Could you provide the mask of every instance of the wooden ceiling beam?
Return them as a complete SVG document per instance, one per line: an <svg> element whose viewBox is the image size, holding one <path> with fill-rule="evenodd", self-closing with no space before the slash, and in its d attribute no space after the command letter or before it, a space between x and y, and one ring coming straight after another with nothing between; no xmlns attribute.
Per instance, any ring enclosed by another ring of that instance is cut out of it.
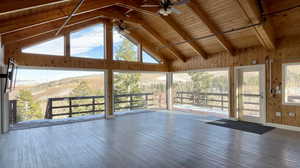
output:
<svg viewBox="0 0 300 168"><path fill-rule="evenodd" d="M16 41L15 43L10 43L6 45L9 46L15 46L26 47L32 45L37 44L43 41L45 41L45 39L50 39L55 37L55 32L56 34L57 29L54 29L49 31L34 35L34 36L27 37L27 38L20 41ZM69 24L66 26L64 28L59 36L61 36L72 31L73 31L86 27L94 25L98 23L108 22L109 20L104 19L100 18L91 18L91 19L80 22L75 23L73 24ZM7 47L10 48L12 47Z"/></svg>
<svg viewBox="0 0 300 168"><path fill-rule="evenodd" d="M139 1L141 2L139 3L135 2L132 2L132 0L128 0L126 1L121 1L115 4L117 6L118 6L132 10L142 13L152 15L159 16L158 12L160 8L159 7L155 8L148 8L142 7L140 6L144 3L141 3L143 1Z"/></svg>
<svg viewBox="0 0 300 168"><path fill-rule="evenodd" d="M270 49L272 50L276 48L275 43L275 41L274 32L270 22L267 20L265 23L262 19L264 18L261 18L260 11L256 0L236 0L242 11L246 17L250 22L250 23L255 24L263 22L263 23L264 24L253 27L253 29L256 35L260 42L265 48Z"/></svg>
<svg viewBox="0 0 300 168"><path fill-rule="evenodd" d="M37 25L35 26L31 26L28 28L24 28L24 29L2 35L3 43L5 45L20 41L25 40L29 38L49 32L49 31L58 30L57 28L64 23L64 19L59 19L61 20L55 20L51 22ZM138 18L130 17L126 17L116 12L104 9L104 10L93 11L88 13L83 14L74 16L66 26L75 25L73 24L79 23L97 18L105 18L112 19L116 18L121 19L127 22L139 24L143 21L142 20Z"/></svg>
<svg viewBox="0 0 300 168"><path fill-rule="evenodd" d="M153 28L149 26L149 24L144 22L144 23L141 24L141 26L157 40L163 45L166 46L168 46L168 48L175 57L184 62L186 61L186 59L174 46L170 46L170 43L156 32Z"/></svg>
<svg viewBox="0 0 300 168"><path fill-rule="evenodd" d="M4 34L30 27L30 26L34 26L42 24L51 22L56 20L68 18L68 14L72 12L74 8L72 5L68 5L70 6L66 6L63 8L57 8L50 10L33 14L25 15L21 17L16 18L7 20L4 20L0 22L0 34ZM74 14L74 16L94 11L108 7L109 7L116 3L120 1L121 0L95 0L91 1L87 1L90 3L84 3L78 11L78 12Z"/></svg>
<svg viewBox="0 0 300 168"><path fill-rule="evenodd" d="M224 48L225 49L232 55L234 55L234 49L232 45L225 37L217 27L209 18L207 14L202 10L199 4L194 1L196 0L190 0L190 1L187 5L196 16L201 20L216 37L219 42Z"/></svg>
<svg viewBox="0 0 300 168"><path fill-rule="evenodd" d="M58 4L62 4L71 2L73 0L16 0L13 2L10 0L3 0L2 2L1 0L0 11L0 16L22 11L29 10L42 7L55 5Z"/></svg>
<svg viewBox="0 0 300 168"><path fill-rule="evenodd" d="M67 25L69 21L70 21L73 16L78 10L84 2L86 0L80 0L79 2L72 11L69 15L68 17L58 30L57 29L56 35L58 35L62 29L63 29L65 25Z"/></svg>
<svg viewBox="0 0 300 168"><path fill-rule="evenodd" d="M195 51L205 59L207 59L207 55L205 51L201 48L185 30L177 23L175 21L171 16L161 16L162 19L179 35L192 47Z"/></svg>

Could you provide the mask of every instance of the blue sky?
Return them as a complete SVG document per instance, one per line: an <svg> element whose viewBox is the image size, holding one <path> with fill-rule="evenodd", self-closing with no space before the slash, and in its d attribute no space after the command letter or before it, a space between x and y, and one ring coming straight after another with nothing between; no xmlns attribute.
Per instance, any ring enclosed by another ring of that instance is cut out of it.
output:
<svg viewBox="0 0 300 168"><path fill-rule="evenodd" d="M98 24L93 26L76 31L75 31L70 34L71 56L78 57L93 58L104 59L104 28L103 24ZM52 40L23 49L22 52L29 53L33 53L53 55L59 55L64 56L64 37L59 37ZM127 40L121 34L116 31L113 32L114 40L114 48L118 47L122 42L123 40ZM144 52L143 57L144 62L151 63L157 63L148 53Z"/></svg>
<svg viewBox="0 0 300 168"><path fill-rule="evenodd" d="M71 43L71 56L78 57L98 58L103 59L104 57L104 27L102 24L98 24L87 28L72 32L70 35ZM19 69L18 71L17 78L18 84L31 83L42 83L61 79L71 77L85 76L87 75L98 74L97 72L89 71L60 70L52 70L40 69L36 70L30 69ZM22 52L29 53L33 53L53 55L64 55L64 37L58 37L51 40L26 48L22 49ZM114 48L120 46L123 40L127 40L123 36L116 31L113 32L114 40ZM144 62L151 63L157 63L147 52L143 52L143 58ZM48 78L51 77L51 79Z"/></svg>

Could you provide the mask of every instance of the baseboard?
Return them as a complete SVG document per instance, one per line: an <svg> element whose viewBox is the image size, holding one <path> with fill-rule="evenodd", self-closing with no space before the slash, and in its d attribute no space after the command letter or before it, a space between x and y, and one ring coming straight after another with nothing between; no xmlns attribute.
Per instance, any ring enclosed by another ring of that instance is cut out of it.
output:
<svg viewBox="0 0 300 168"><path fill-rule="evenodd" d="M300 127L286 125L271 123L266 123L263 125L274 127L276 128L288 130L300 132Z"/></svg>

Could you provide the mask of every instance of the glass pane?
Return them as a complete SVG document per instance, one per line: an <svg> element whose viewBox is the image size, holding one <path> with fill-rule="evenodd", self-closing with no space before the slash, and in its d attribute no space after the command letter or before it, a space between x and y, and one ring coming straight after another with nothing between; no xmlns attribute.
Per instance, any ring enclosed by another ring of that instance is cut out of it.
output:
<svg viewBox="0 0 300 168"><path fill-rule="evenodd" d="M216 71L206 71L196 72L178 73L174 73L173 78L173 102L175 110L181 110L184 112L188 112L196 114L207 115L221 117L228 117L229 101L229 81L228 70L220 70Z"/></svg>
<svg viewBox="0 0 300 168"><path fill-rule="evenodd" d="M151 56L151 55L144 51L142 53L143 61L144 63L148 63L159 64L159 61L158 61Z"/></svg>
<svg viewBox="0 0 300 168"><path fill-rule="evenodd" d="M25 53L39 54L48 55L64 56L64 37L59 37L45 42L22 49L22 52Z"/></svg>
<svg viewBox="0 0 300 168"><path fill-rule="evenodd" d="M258 71L254 71L252 72L241 72L243 73L242 76L243 81L242 82L241 92L242 106L242 111L244 116L248 116L259 117L260 115L260 74Z"/></svg>
<svg viewBox="0 0 300 168"><path fill-rule="evenodd" d="M114 72L113 76L114 84L114 111L128 111L138 109L157 108L162 109L160 108L166 109L166 73L142 73L120 72Z"/></svg>
<svg viewBox="0 0 300 168"><path fill-rule="evenodd" d="M104 106L104 71L89 71L67 70L28 69L19 68L16 83L16 88L10 93L9 98L10 101L17 100L17 122L32 120L41 120L45 118L49 101L49 98L63 98L58 101L53 101L52 107L65 107L63 108L53 108L53 114L60 114L67 113L67 115L59 115L53 116L53 119L69 118L69 97L74 97L71 104L77 107L72 107L72 112L77 114L72 115L72 117L85 115L98 114L103 114ZM89 113L78 113L81 112L85 112L90 111Z"/></svg>
<svg viewBox="0 0 300 168"><path fill-rule="evenodd" d="M70 36L70 48L71 56L76 57L90 58L103 59L104 57L104 28L103 24L97 24L97 25L86 28L76 32L71 33Z"/></svg>
<svg viewBox="0 0 300 168"><path fill-rule="evenodd" d="M137 52L138 48L136 44L131 41L118 32L119 31L114 30L113 33L113 58L114 60L131 61L138 61L138 57Z"/></svg>
<svg viewBox="0 0 300 168"><path fill-rule="evenodd" d="M286 65L285 68L285 88L285 96L284 94L285 102L288 103L300 103L300 65Z"/></svg>

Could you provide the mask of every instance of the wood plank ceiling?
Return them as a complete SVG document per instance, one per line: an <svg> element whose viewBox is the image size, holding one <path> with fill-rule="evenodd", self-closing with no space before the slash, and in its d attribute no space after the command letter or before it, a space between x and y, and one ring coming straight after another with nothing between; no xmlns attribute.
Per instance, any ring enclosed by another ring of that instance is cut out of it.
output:
<svg viewBox="0 0 300 168"><path fill-rule="evenodd" d="M79 2L79 0L52 0L48 1L40 0L24 0L16 3L6 0L0 4L0 31L1 39L4 45L11 45L16 42L21 41L47 33L52 32L53 36L57 33L64 23L68 27L98 18L115 19L121 19L125 21L129 27L132 37L136 38L151 47L151 50L156 50L170 61L177 59L184 61L192 57L203 57L203 59L209 59L214 54L220 52L227 52L234 57L237 48L238 49L261 45L268 49L276 49L276 39L288 36L300 35L300 12L299 7L300 3L295 0L220 0L191 0L186 4L175 7L183 13L179 14L172 14L168 16L162 16L157 13L158 8L142 8L143 0L84 0L76 12L66 24L66 20ZM270 13L292 7L296 7L290 10L266 16L266 21L261 17L263 12ZM261 3L263 11L259 8Z"/></svg>

